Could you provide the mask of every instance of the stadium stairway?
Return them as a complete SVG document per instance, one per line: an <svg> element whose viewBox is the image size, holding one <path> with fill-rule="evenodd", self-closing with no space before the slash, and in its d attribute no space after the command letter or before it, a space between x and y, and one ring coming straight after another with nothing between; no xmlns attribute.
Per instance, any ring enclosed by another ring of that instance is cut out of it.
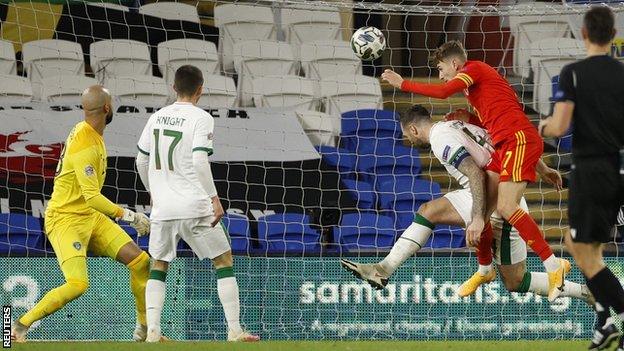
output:
<svg viewBox="0 0 624 351"><path fill-rule="evenodd" d="M529 185L525 194L530 213L540 226L550 244L562 244L564 231L567 224L567 210L568 190L558 191L546 184L533 183ZM456 95L444 100L433 99L404 93L394 89L386 83L382 83L382 90L384 98L384 108L401 112L413 104L421 104L431 111L435 120L442 120L445 114L455 109L468 107L466 99L460 95ZM449 192L459 188L459 184L447 173L445 169L430 152L420 152L422 179L427 179L439 183L443 193ZM554 151L547 147L543 157L544 162L555 168L562 162L562 158ZM533 123L537 124L539 117L533 110L527 109L527 114ZM436 79L416 78L415 80L423 82L440 82ZM531 101L531 96L525 92L519 95L527 102ZM561 176L565 177L567 173L565 166ZM404 145L409 146L409 142L405 141Z"/></svg>

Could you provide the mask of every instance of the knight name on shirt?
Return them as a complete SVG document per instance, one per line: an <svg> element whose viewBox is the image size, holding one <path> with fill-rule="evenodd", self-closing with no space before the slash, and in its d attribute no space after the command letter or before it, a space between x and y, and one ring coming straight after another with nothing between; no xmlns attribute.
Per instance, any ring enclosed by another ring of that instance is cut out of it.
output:
<svg viewBox="0 0 624 351"><path fill-rule="evenodd" d="M157 119L156 123L158 124L172 126L177 126L182 127L184 122L185 122L185 118L175 117L163 116L159 116Z"/></svg>

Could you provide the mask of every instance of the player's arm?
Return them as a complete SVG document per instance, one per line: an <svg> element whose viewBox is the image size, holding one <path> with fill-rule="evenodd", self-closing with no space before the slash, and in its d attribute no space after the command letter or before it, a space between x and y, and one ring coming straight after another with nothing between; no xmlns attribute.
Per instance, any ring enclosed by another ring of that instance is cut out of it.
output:
<svg viewBox="0 0 624 351"><path fill-rule="evenodd" d="M467 88L470 85L466 81L458 77L451 80L443 84L431 84L405 80L397 73L387 68L382 75L382 79L386 81L396 88L399 88L403 91L422 95L435 98L444 99Z"/></svg>
<svg viewBox="0 0 624 351"><path fill-rule="evenodd" d="M447 113L444 117L446 121L459 120L465 123L468 123L485 129L479 117L465 109L457 109L457 110Z"/></svg>
<svg viewBox="0 0 624 351"><path fill-rule="evenodd" d="M208 157L213 153L213 138L214 121L210 118L203 118L198 121L194 131L193 140L192 157L194 169L203 188L211 199L213 207L214 217L212 224L214 227L220 220L224 213L223 208L220 202L214 181Z"/></svg>
<svg viewBox="0 0 624 351"><path fill-rule="evenodd" d="M76 178L82 194L88 206L99 212L111 217L120 219L130 223L137 231L141 235L149 233L149 221L145 215L123 208L112 202L100 193L97 174L107 171L99 169L97 165L100 164L99 156L94 147L90 147L70 156L72 162L74 167Z"/></svg>
<svg viewBox="0 0 624 351"><path fill-rule="evenodd" d="M554 108L553 116L547 118L541 121L538 127L539 132L542 137L560 137L566 134L571 125L575 103L575 84L574 73L570 67L567 66L562 69L558 86L558 90L555 94L554 99L556 102Z"/></svg>
<svg viewBox="0 0 624 351"><path fill-rule="evenodd" d="M562 190L562 178L559 172L556 170L547 166L540 158L536 167L536 171L545 182L550 184L554 186L558 190Z"/></svg>
<svg viewBox="0 0 624 351"><path fill-rule="evenodd" d="M149 152L151 149L151 124L152 123L148 122L143 131L137 145L138 152L135 161L138 173L141 180L145 187L148 192L150 191L148 174L149 168Z"/></svg>
<svg viewBox="0 0 624 351"><path fill-rule="evenodd" d="M468 178L473 200L471 215L472 220L466 229L466 235L467 243L472 246L477 246L479 242L481 234L485 226L486 204L486 174L476 163L472 157L466 152L469 155L464 157L463 160L458 160L459 163L456 168Z"/></svg>

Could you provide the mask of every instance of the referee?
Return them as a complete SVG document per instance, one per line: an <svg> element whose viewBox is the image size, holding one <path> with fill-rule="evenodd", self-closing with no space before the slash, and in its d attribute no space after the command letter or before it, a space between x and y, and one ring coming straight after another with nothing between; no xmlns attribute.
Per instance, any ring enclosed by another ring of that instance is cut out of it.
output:
<svg viewBox="0 0 624 351"><path fill-rule="evenodd" d="M609 8L602 6L594 6L584 15L582 33L587 52L587 58L564 67L560 74L558 90L554 97L556 102L553 116L542 121L538 128L542 137L558 137L564 135L572 123L573 141L572 150L573 160L570 183L569 208L570 235L566 237L566 245L585 276L589 288L596 300L597 323L590 350L605 348L620 335L610 318L610 307L620 316L624 318L624 291L618 280L603 262L602 244L612 240L613 229L620 206L624 203L624 83L624 65L610 56L611 42L615 35L614 16ZM624 338L621 338L618 350L624 350Z"/></svg>

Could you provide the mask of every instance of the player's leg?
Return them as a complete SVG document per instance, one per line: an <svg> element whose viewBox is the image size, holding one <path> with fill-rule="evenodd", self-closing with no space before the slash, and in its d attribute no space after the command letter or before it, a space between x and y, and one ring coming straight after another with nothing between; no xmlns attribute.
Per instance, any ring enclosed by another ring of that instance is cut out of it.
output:
<svg viewBox="0 0 624 351"><path fill-rule="evenodd" d="M498 213L514 227L522 238L541 259L549 276L549 301L554 301L559 294L566 275L571 267L567 260L556 258L542 234L537 224L525 209L520 208L520 200L526 188L528 181L533 182L537 179L536 167L543 151L543 141L536 131L532 129L515 132L514 139L504 144L500 150L502 162L498 192L497 209Z"/></svg>
<svg viewBox="0 0 624 351"><path fill-rule="evenodd" d="M472 200L470 194L467 190L462 189L447 194L443 197L430 201L420 206L416 214L413 222L396 241L388 255L379 264L363 264L342 259L341 265L359 279L365 280L376 289L383 289L387 283L389 278L400 265L426 244L436 224L444 224L465 226L465 216L470 217L470 211L461 206L461 202L468 201L470 205Z"/></svg>
<svg viewBox="0 0 624 351"><path fill-rule="evenodd" d="M89 250L95 254L109 257L123 264L128 268L130 277L130 289L135 299L136 313L136 328L133 334L133 338L137 341L144 341L147 323L146 320L145 289L149 274L149 256L134 243L132 239L119 225L103 214L98 213L89 245Z"/></svg>
<svg viewBox="0 0 624 351"><path fill-rule="evenodd" d="M177 244L180 238L178 234L181 222L180 220L162 221L152 220L150 230L149 251L153 259L153 263L149 275L145 291L146 301L147 334L145 338L146 342L158 342L163 340L161 328L161 316L166 295L166 277L170 263L176 256Z"/></svg>
<svg viewBox="0 0 624 351"><path fill-rule="evenodd" d="M192 249L199 259L211 258L215 268L217 277L217 289L219 298L223 308L225 317L228 325L228 341L237 341L252 342L260 340L259 336L250 334L243 329L240 323L240 306L239 289L233 268L233 259L228 235L222 223L214 227L211 226L212 217L203 217L184 221L184 227L180 232L181 237Z"/></svg>
<svg viewBox="0 0 624 351"><path fill-rule="evenodd" d="M48 237L55 253L65 280L64 284L48 292L36 305L17 320L13 326L12 337L17 342L23 342L29 327L35 322L59 310L68 303L82 295L88 288L89 284L88 279L86 259L86 249L92 225L92 219L81 217L74 218L69 217L58 219L46 217L46 228Z"/></svg>

